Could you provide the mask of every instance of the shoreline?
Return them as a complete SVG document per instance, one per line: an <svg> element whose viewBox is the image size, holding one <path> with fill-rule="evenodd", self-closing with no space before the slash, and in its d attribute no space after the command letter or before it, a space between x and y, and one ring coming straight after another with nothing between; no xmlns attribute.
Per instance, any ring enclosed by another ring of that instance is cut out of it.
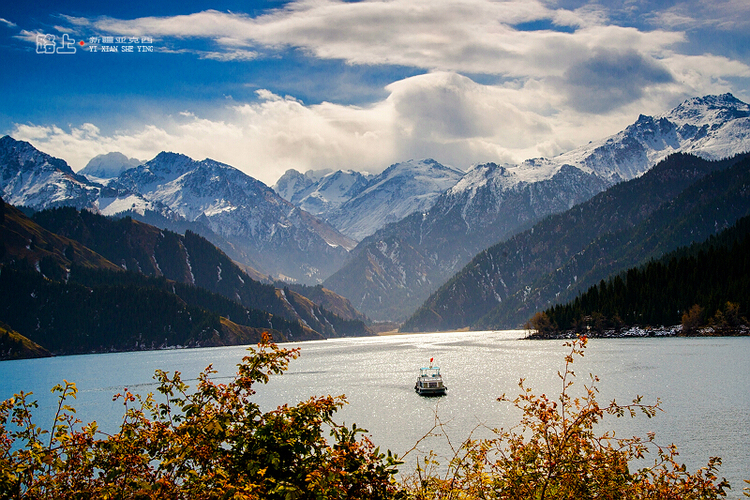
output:
<svg viewBox="0 0 750 500"><path fill-rule="evenodd" d="M589 330L585 332L579 332L572 330L543 333L533 332L525 338L533 340L573 339L584 335L589 338L636 338L659 337L727 337L750 336L750 327L743 325L736 327L719 329L712 327L697 328L694 332L684 333L681 325L675 325L668 327L640 327L636 326L624 327L618 330L614 329L609 329L599 332Z"/></svg>

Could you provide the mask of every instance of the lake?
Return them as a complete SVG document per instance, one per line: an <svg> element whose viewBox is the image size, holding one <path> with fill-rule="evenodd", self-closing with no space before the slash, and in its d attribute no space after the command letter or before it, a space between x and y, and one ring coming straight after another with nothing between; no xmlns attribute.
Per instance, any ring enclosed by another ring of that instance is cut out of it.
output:
<svg viewBox="0 0 750 500"><path fill-rule="evenodd" d="M265 411L284 403L293 404L314 395L346 395L349 403L337 415L335 421L367 428L376 445L402 455L430 430L437 415L454 446L460 444L476 426L509 427L517 423L519 414L510 404L495 400L504 393L512 398L518 393L518 380L523 377L536 394L557 395L561 385L556 373L564 368L564 356L568 351L560 340L522 341L523 331L497 331L493 332L456 332L339 339L288 344L284 347L301 347L301 357L291 362L288 372L257 388L256 400ZM642 394L645 404L661 398L663 411L650 420L639 414L635 419L606 417L603 429L613 428L621 438L655 432L659 444L676 444L682 461L692 473L712 456L723 457L720 473L734 486L730 498L740 498L744 479L750 479L750 338L643 338L590 340L584 358L576 358L573 366L581 386L591 372L601 377L599 403L605 406L612 398L623 404ZM41 406L36 412L48 427L56 402L48 389L65 379L76 383L80 392L74 404L82 421L96 420L104 431L115 430L122 416L122 405L112 402L112 396L126 388L142 394L154 391L153 370L181 371L185 380L191 380L210 363L217 370L216 379L230 378L246 352L244 346L87 355L0 362L0 399L6 399L19 391L33 391ZM431 357L440 368L450 392L443 398L423 398L414 393L414 382L420 366L427 366ZM407 456L402 471L413 469L417 455L434 448L440 456L448 456L450 448L445 436L428 438Z"/></svg>

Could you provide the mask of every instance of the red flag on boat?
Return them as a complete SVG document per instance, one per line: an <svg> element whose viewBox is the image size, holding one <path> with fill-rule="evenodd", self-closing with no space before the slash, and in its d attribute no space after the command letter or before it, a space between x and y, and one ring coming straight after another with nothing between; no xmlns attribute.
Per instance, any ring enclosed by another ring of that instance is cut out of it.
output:
<svg viewBox="0 0 750 500"><path fill-rule="evenodd" d="M431 358L430 361L431 364L433 362L433 358Z"/></svg>

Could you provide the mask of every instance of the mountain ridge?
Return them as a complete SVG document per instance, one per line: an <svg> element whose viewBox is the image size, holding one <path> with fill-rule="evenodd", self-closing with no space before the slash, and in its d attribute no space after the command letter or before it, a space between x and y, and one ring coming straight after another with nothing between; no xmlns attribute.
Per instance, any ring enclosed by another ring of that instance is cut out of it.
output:
<svg viewBox="0 0 750 500"><path fill-rule="evenodd" d="M127 214L142 220L160 221L166 228L182 227L209 237L239 262L275 279L311 285L320 283L346 297L374 320L406 319L431 294L482 250L529 228L548 215L561 212L587 200L617 182L642 176L662 157L682 150L712 158L750 149L750 107L730 94L690 98L671 110L656 116L642 115L623 131L550 159L534 158L516 165L484 162L463 173L428 159L395 163L378 176L360 178L355 171L289 173L285 196L305 195L309 201L318 200L326 216L316 216L282 198L274 190L228 165L208 159L197 161L178 153L162 152L151 160L126 171L104 185L74 173L65 163L7 136L0 140L0 186L3 196L35 209L66 205L98 211L106 215ZM335 224L364 238L357 244L334 228ZM411 172L399 178L398 169ZM418 189L408 182L423 183Z"/></svg>
<svg viewBox="0 0 750 500"><path fill-rule="evenodd" d="M641 116L635 123L618 133L551 159L530 159L518 165L486 163L475 166L457 183L438 198L431 209L421 215L413 214L394 224L388 225L361 241L342 268L324 281L324 285L348 298L373 320L406 319L439 287L447 281L478 253L492 245L530 227L545 216L563 211L589 199L615 183L642 175L653 166L652 161L684 148L694 152L705 151L705 156L730 155L750 150L750 106L728 94L687 100L672 110L656 117ZM397 239L399 248L410 249L407 256L381 253L377 247L394 248ZM393 277L382 274L389 268L393 270Z"/></svg>
<svg viewBox="0 0 750 500"><path fill-rule="evenodd" d="M250 309L261 310L293 322L300 321L323 336L330 337L355 334L359 335L370 334L365 327L353 324L345 325L338 331L328 323L339 321L330 317L328 322L316 320L315 315L322 317L331 316L316 304L306 304L305 309L295 308L284 298L280 297L276 288L269 284L258 283L245 274L232 260L207 240L189 230L181 235L128 218L113 220L97 214L66 207L35 213L32 220L51 231L70 237L96 250L123 269L130 269L147 276L161 277L181 283L196 286L234 301ZM342 320L364 320L360 318L342 317Z"/></svg>
<svg viewBox="0 0 750 500"><path fill-rule="evenodd" d="M614 228L625 229L635 227L690 188L700 189L701 180L715 172L721 172L732 164L748 166L750 160L737 158L720 162L709 162L691 155L675 154L663 161L644 175L625 183L618 184L587 201L565 212L549 216L531 228L491 247L479 254L429 298L401 328L405 331L414 331L471 326L482 327L494 326L515 327L530 317L529 310L542 305L538 300L555 300L558 288L534 302L536 281L560 272L568 261L573 262L600 237L611 234ZM577 285L578 279L573 273L566 273L569 279L565 284ZM608 252L596 256L606 262L611 258Z"/></svg>
<svg viewBox="0 0 750 500"><path fill-rule="evenodd" d="M392 164L379 174L366 176L355 171L343 170L328 173L315 180L313 172L302 174L293 170L287 171L273 188L294 204L325 219L343 233L358 241L368 236L387 224L395 222L416 211L428 210L440 194L447 190L463 177L464 172L441 164L433 159L429 159L411 160Z"/></svg>
<svg viewBox="0 0 750 500"><path fill-rule="evenodd" d="M105 215L128 214L135 217L149 218L153 214L177 225L182 221L199 224L218 236L214 240L225 245L235 258L265 274L315 284L339 267L355 243L327 224L282 199L266 185L231 166L209 159L196 161L182 154L163 152L151 160L124 172L104 185L74 173L64 161L41 152L28 143L5 136L0 141L0 187L5 200L37 210L60 206L70 206L98 211Z"/></svg>

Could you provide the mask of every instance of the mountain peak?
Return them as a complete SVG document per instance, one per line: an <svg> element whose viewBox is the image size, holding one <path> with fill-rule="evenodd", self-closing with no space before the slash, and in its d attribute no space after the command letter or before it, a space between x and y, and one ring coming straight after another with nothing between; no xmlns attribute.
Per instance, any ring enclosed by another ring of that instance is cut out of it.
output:
<svg viewBox="0 0 750 500"><path fill-rule="evenodd" d="M192 158L180 153L162 151L155 157L146 164L157 164L163 167L178 166L183 166L186 164L196 162Z"/></svg>
<svg viewBox="0 0 750 500"><path fill-rule="evenodd" d="M288 169L277 181L272 187L283 199L291 202L295 195L313 184L313 180L307 176L294 169Z"/></svg>
<svg viewBox="0 0 750 500"><path fill-rule="evenodd" d="M90 208L94 206L94 200L98 196L100 185L91 183L83 176L75 174L69 165L63 160L40 151L28 142L16 140L9 136L5 136L0 139L0 195L10 204L27 206L37 209L65 205Z"/></svg>
<svg viewBox="0 0 750 500"><path fill-rule="evenodd" d="M695 97L687 99L680 106L697 106L720 107L742 107L747 108L748 105L742 101L738 99L731 93L724 93L726 94L714 95L708 95L701 97Z"/></svg>
<svg viewBox="0 0 750 500"><path fill-rule="evenodd" d="M719 95L708 95L701 97L695 97L686 100L664 116L679 125L688 124L696 125L701 122L723 123L734 119L748 117L750 116L750 106L746 103L736 98L730 93Z"/></svg>
<svg viewBox="0 0 750 500"><path fill-rule="evenodd" d="M113 178L119 175L126 170L139 166L143 163L136 158L129 158L121 152L109 152L111 153L101 154L94 157L89 161L85 167L78 172L79 174L91 176L104 179Z"/></svg>
<svg viewBox="0 0 750 500"><path fill-rule="evenodd" d="M35 171L41 169L46 169L57 170L64 174L72 176L79 180L70 167L64 160L54 157L36 149L33 145L25 141L19 141L8 135L0 138L0 166L7 168L11 166L15 171L30 170Z"/></svg>
<svg viewBox="0 0 750 500"><path fill-rule="evenodd" d="M391 165L381 173L371 179L368 190L385 182L403 177L411 178L424 177L439 179L451 178L455 180L449 181L446 190L453 185L465 172L449 166L446 166L431 158L424 159L412 159L405 161L396 163Z"/></svg>

